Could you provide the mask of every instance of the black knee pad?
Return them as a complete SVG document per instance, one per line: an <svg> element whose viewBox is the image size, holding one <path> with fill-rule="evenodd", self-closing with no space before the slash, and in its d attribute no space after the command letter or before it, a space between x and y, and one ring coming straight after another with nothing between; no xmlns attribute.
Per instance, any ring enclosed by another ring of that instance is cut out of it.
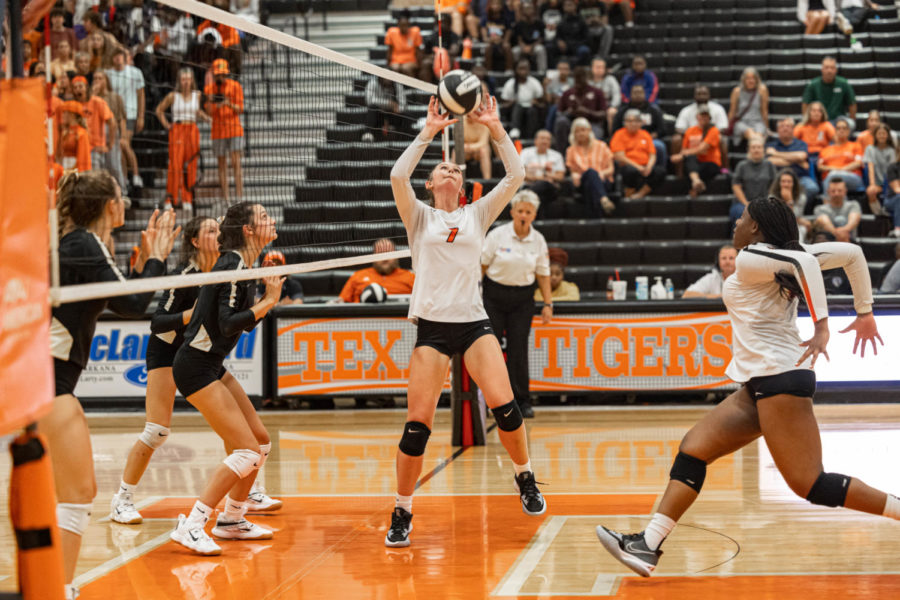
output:
<svg viewBox="0 0 900 600"><path fill-rule="evenodd" d="M514 431L522 425L523 419L520 409L516 401L512 400L507 404L491 409L500 430L505 431Z"/></svg>
<svg viewBox="0 0 900 600"><path fill-rule="evenodd" d="M681 482L687 485L699 493L705 480L707 467L706 462L702 460L689 455L683 452L679 452L674 460L673 465L670 471L670 478Z"/></svg>
<svg viewBox="0 0 900 600"><path fill-rule="evenodd" d="M823 472L819 476L812 487L806 498L810 503L832 507L842 506L844 505L851 478L845 475L833 473L827 473Z"/></svg>
<svg viewBox="0 0 900 600"><path fill-rule="evenodd" d="M425 425L419 422L410 421L405 424L404 429L399 445L399 449L404 453L410 456L423 456L428 439L432 431Z"/></svg>

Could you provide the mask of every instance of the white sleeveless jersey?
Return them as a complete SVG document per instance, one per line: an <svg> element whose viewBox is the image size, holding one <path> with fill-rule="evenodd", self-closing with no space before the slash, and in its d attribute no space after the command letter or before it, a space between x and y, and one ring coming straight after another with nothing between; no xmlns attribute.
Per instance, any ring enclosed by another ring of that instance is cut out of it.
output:
<svg viewBox="0 0 900 600"><path fill-rule="evenodd" d="M433 208L415 198L409 178L430 142L417 136L395 165L391 175L394 194L410 204L411 210L405 223L416 277L410 301L409 318L414 321L420 318L440 322L469 322L488 319L482 302L480 257L487 229L508 204L524 179L524 169L515 148L508 136L496 144L498 153L506 169L506 175L490 193L477 201L451 212Z"/></svg>
<svg viewBox="0 0 900 600"><path fill-rule="evenodd" d="M798 299L785 300L775 279L775 273L785 272L794 276L803 290L804 300L814 321L829 317L821 269L844 268L853 291L856 314L871 313L873 303L871 283L867 264L860 247L850 243L830 242L803 246L808 252L775 249L766 244L752 244L738 254L735 273L726 279L723 286L723 297L732 325L732 359L726 370L726 375L736 382L743 383L754 377L769 376L800 368L809 368L810 358L803 364L795 366L805 349L796 324Z"/></svg>

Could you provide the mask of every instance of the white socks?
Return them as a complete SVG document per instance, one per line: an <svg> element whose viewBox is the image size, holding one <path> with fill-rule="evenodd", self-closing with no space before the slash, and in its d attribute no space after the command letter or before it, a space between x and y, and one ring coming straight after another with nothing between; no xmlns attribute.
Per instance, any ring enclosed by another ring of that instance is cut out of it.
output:
<svg viewBox="0 0 900 600"><path fill-rule="evenodd" d="M530 460L522 465L514 464L515 473L517 476L522 473L532 471Z"/></svg>
<svg viewBox="0 0 900 600"><path fill-rule="evenodd" d="M121 480L119 489L118 493L121 494L133 495L134 491L136 490L137 484L128 484Z"/></svg>
<svg viewBox="0 0 900 600"><path fill-rule="evenodd" d="M234 523L242 521L247 510L245 501L236 501L230 498L230 496L226 495L225 500L225 509L222 518L223 521Z"/></svg>
<svg viewBox="0 0 900 600"><path fill-rule="evenodd" d="M900 520L900 498L891 494L887 494L887 499L884 510L883 516L897 520Z"/></svg>
<svg viewBox="0 0 900 600"><path fill-rule="evenodd" d="M650 522L647 526L644 532L645 542L651 550L657 550L661 544L674 528L677 522L667 516L660 513L655 513Z"/></svg>
<svg viewBox="0 0 900 600"><path fill-rule="evenodd" d="M404 496L397 494L395 502L395 507L399 507L411 513L412 511L413 496Z"/></svg>
<svg viewBox="0 0 900 600"><path fill-rule="evenodd" d="M213 508L209 507L198 500L192 509L190 514L187 519L187 521L198 524L203 527L213 513Z"/></svg>

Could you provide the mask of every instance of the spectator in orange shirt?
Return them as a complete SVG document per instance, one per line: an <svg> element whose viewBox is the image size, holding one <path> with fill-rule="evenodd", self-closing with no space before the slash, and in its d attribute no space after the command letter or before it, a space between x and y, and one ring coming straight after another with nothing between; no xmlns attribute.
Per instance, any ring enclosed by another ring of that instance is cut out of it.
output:
<svg viewBox="0 0 900 600"><path fill-rule="evenodd" d="M706 190L706 183L715 177L721 170L720 137L719 131L712 123L710 111L708 105L700 105L697 111L697 124L689 128L683 135L681 152L672 156L671 161L676 164L682 161L691 182L690 195L694 197Z"/></svg>
<svg viewBox="0 0 900 600"><path fill-rule="evenodd" d="M810 103L802 121L794 128L794 136L807 144L808 151L810 158L816 158L822 149L831 142L835 134L835 128L826 119L826 114L824 106L821 102L815 101Z"/></svg>
<svg viewBox="0 0 900 600"><path fill-rule="evenodd" d="M83 108L79 102L73 101L68 101L61 104L60 117L60 134L57 140L55 152L55 159L66 170L75 170L81 173L90 171L92 166L91 157L90 137L87 131Z"/></svg>
<svg viewBox="0 0 900 600"><path fill-rule="evenodd" d="M221 54L229 64L232 71L237 75L242 74L242 54L240 44L240 33L235 29L231 27L220 23L214 24L210 21L206 19L197 29L197 36L198 40L203 40L208 34L213 42L222 46ZM226 1L225 10L229 9Z"/></svg>
<svg viewBox="0 0 900 600"><path fill-rule="evenodd" d="M845 183L849 191L858 191L863 189L862 168L863 151L859 143L848 139L851 131L847 118L839 117L835 129L834 143L821 150L818 163L818 169L823 180L823 189L827 190L831 179L839 176Z"/></svg>
<svg viewBox="0 0 900 600"><path fill-rule="evenodd" d="M363 290L372 283L378 283L385 289L388 294L411 294L415 277L413 273L400 267L397 259L374 261L371 267L356 271L346 282L339 296L341 302L358 303ZM395 251L395 246L391 240L384 238L376 241L374 247L375 254Z"/></svg>
<svg viewBox="0 0 900 600"><path fill-rule="evenodd" d="M112 157L110 151L118 136L118 127L113 113L106 102L100 97L91 95L87 80L81 76L77 76L72 79L72 88L74 99L82 105L84 115L91 143L91 163L94 168L110 169Z"/></svg>
<svg viewBox="0 0 900 600"><path fill-rule="evenodd" d="M642 128L641 112L636 109L628 109L624 116L624 127L615 132L609 145L615 161L619 166L625 188L625 197L635 199L645 197L665 180L666 173L664 168L656 163L656 151L651 135Z"/></svg>
<svg viewBox="0 0 900 600"><path fill-rule="evenodd" d="M607 189L613 182L614 167L612 153L606 143L595 138L591 123L585 118L577 118L572 125L569 146L566 152L566 165L571 172L573 185L581 191L584 201L592 217L598 217L602 214L610 215L615 209L615 205L608 197Z"/></svg>
<svg viewBox="0 0 900 600"><path fill-rule="evenodd" d="M857 135L856 140L860 145L863 151L874 142L874 137L875 133L882 121L882 120L879 110L872 110L868 113L867 120L867 126L866 130Z"/></svg>
<svg viewBox="0 0 900 600"><path fill-rule="evenodd" d="M229 70L228 62L224 59L216 59L212 66L214 82L206 86L204 92L208 100L205 105L206 112L212 119L212 130L213 150L218 162L218 177L223 199L227 204L229 200L228 167L228 158L230 154L234 174L236 195L239 202L243 196L241 157L244 141L240 116L244 109L244 98L241 84L227 77Z"/></svg>
<svg viewBox="0 0 900 600"><path fill-rule="evenodd" d="M397 25L388 29L385 38L385 45L387 45L387 61L390 69L400 72L409 76L415 77L419 71L421 60L421 46L423 42L419 27L410 25L411 12L405 8L400 14Z"/></svg>

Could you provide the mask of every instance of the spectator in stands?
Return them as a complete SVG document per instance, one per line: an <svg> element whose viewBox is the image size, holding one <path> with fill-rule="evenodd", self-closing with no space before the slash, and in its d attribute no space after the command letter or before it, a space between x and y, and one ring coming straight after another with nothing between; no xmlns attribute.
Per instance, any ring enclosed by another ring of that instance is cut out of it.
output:
<svg viewBox="0 0 900 600"><path fill-rule="evenodd" d="M766 156L769 162L776 167L789 167L798 179L804 190L807 197L816 197L820 191L818 182L810 176L810 167L807 143L794 137L795 125L792 118L786 117L778 122L776 131L777 137L766 144Z"/></svg>
<svg viewBox="0 0 900 600"><path fill-rule="evenodd" d="M690 195L695 197L706 190L706 182L711 180L720 172L722 165L719 131L712 122L709 107L701 105L697 111L697 125L690 128L684 133L681 151L670 158L673 163L683 163L691 184Z"/></svg>
<svg viewBox="0 0 900 600"><path fill-rule="evenodd" d="M631 90L631 99L629 103L623 105L613 120L611 131L616 131L623 126L623 116L626 111L633 109L640 111L641 116L642 128L650 134L657 152L657 163L664 168L668 165L668 153L664 143L661 138L664 134L664 117L660 109L646 101L644 87L635 85Z"/></svg>
<svg viewBox="0 0 900 600"><path fill-rule="evenodd" d="M528 59L532 67L540 73L546 73L548 64L547 53L544 43L544 24L538 17L535 5L531 2L525 2L522 6L520 16L515 25L512 38L513 42L513 58L517 63L522 58Z"/></svg>
<svg viewBox="0 0 900 600"><path fill-rule="evenodd" d="M769 195L781 200L791 208L797 220L800 232L800 242L806 239L813 225L805 218L804 211L807 199L799 180L793 170L785 167L778 172L769 190Z"/></svg>
<svg viewBox="0 0 900 600"><path fill-rule="evenodd" d="M297 278L291 276L287 276L282 286L280 299L277 304L280 306L302 304L304 296L302 284ZM262 263L263 266L282 266L286 264L286 259L283 253L277 250L271 250L265 254ZM265 295L265 284L260 282L257 288L256 297L260 298Z"/></svg>
<svg viewBox="0 0 900 600"><path fill-rule="evenodd" d="M547 207L557 199L561 184L565 177L566 171L566 166L562 155L551 147L553 141L552 134L546 130L540 130L535 134L533 147L525 148L520 155L525 171L525 186L535 192L538 196L542 207Z"/></svg>
<svg viewBox="0 0 900 600"><path fill-rule="evenodd" d="M835 13L834 0L797 0L797 17L799 21L805 25L806 29L804 33L807 35L817 35L822 33L827 25L832 22Z"/></svg>
<svg viewBox="0 0 900 600"><path fill-rule="evenodd" d="M852 294L852 288L843 268L836 268L822 270L822 276L826 294L831 295L847 295ZM820 230L815 232L811 240L811 244L816 244L832 242L836 241L836 237L832 234L824 230Z"/></svg>
<svg viewBox="0 0 900 600"><path fill-rule="evenodd" d="M509 133L510 137L514 139L521 137L531 139L540 126L541 109L544 105L544 90L540 82L530 75L530 64L528 59L522 58L517 62L514 76L505 83L501 93L501 109L508 112L511 129Z"/></svg>
<svg viewBox="0 0 900 600"><path fill-rule="evenodd" d="M675 123L675 132L672 136L670 144L671 153L675 154L681 150L683 134L689 128L697 124L697 110L700 105L706 105L710 111L713 125L720 131L726 130L729 124L727 113L722 105L712 100L710 89L705 85L697 85L694 91L694 102L680 110ZM727 137L721 137L720 150L723 164L727 164Z"/></svg>
<svg viewBox="0 0 900 600"><path fill-rule="evenodd" d="M607 102L607 131L615 131L618 127L613 127L613 121L622 103L621 90L619 83L615 77L608 72L606 60L602 58L594 58L591 63L591 71L588 84L602 91Z"/></svg>
<svg viewBox="0 0 900 600"><path fill-rule="evenodd" d="M866 129L857 135L856 140L860 145L864 151L870 145L874 142L875 131L882 122L880 111L872 109L867 116Z"/></svg>
<svg viewBox="0 0 900 600"><path fill-rule="evenodd" d="M449 26L450 17L448 13L441 14L443 31L439 39L439 33L437 27L424 42L419 79L430 82L438 82L442 72L445 74L451 70L454 63L459 59L461 50L461 39ZM443 49L439 43L443 43Z"/></svg>
<svg viewBox="0 0 900 600"><path fill-rule="evenodd" d="M56 79L54 83L53 92L54 96L59 98L60 100L65 101L73 99L71 81L67 71L62 71Z"/></svg>
<svg viewBox="0 0 900 600"><path fill-rule="evenodd" d="M400 12L397 25L389 28L385 36L385 44L387 48L387 62L390 69L413 77L418 73L421 60L421 52L420 47L423 42L419 27L410 25L411 13L407 8Z"/></svg>
<svg viewBox="0 0 900 600"><path fill-rule="evenodd" d="M82 104L73 100L62 103L60 112L61 116L60 134L56 141L55 160L67 170L74 169L81 173L90 171L92 167L91 160L91 146Z"/></svg>
<svg viewBox="0 0 900 600"><path fill-rule="evenodd" d="M469 11L469 6L470 0L439 0L438 5L438 10L444 23L449 22L449 27L444 25L444 31L451 31L460 39L462 39L464 32L465 19Z"/></svg>
<svg viewBox="0 0 900 600"><path fill-rule="evenodd" d="M84 14L83 19L83 24L85 35L80 41L79 50L89 52L90 48L90 38L93 33L99 33L104 39L104 46L110 48L114 48L118 42L112 34L105 30L102 16L97 12L90 11Z"/></svg>
<svg viewBox="0 0 900 600"><path fill-rule="evenodd" d="M107 74L103 71L95 71L92 89L93 96L103 99L107 104L112 112L116 124L115 136L110 145L106 165L94 165L104 167L116 180L122 189L126 189L126 183L122 168L122 159L120 141L121 132L125 131L126 109L122 97L112 90Z"/></svg>
<svg viewBox="0 0 900 600"><path fill-rule="evenodd" d="M382 286L388 294L411 294L415 277L413 273L400 267L398 259L373 261L371 267L356 271L348 279L339 295L339 301L349 303L359 303L361 294L369 284L376 283ZM376 254L396 251L394 244L390 239L382 238L375 242L373 252Z"/></svg>
<svg viewBox="0 0 900 600"><path fill-rule="evenodd" d="M481 178L488 180L492 179L492 147L490 143L490 133L488 128L475 120L471 114L465 116L464 137L464 145L465 161L477 160L479 163Z"/></svg>
<svg viewBox="0 0 900 600"><path fill-rule="evenodd" d="M725 244L719 248L714 266L710 273L706 274L687 288L682 295L682 298L721 298L724 281L734 273L737 250L730 244Z"/></svg>
<svg viewBox="0 0 900 600"><path fill-rule="evenodd" d="M880 287L878 291L883 294L895 294L900 292L900 242L895 247L895 260L884 276Z"/></svg>
<svg viewBox="0 0 900 600"><path fill-rule="evenodd" d="M817 101L822 103L825 109L827 119L834 124L836 119L843 116L848 117L851 125L851 132L855 127L855 121L857 110L856 98L853 88L845 78L837 75L838 65L835 58L828 56L823 59L821 66L821 76L810 81L804 90L802 98L802 112L805 114L809 104Z"/></svg>
<svg viewBox="0 0 900 600"><path fill-rule="evenodd" d="M632 108L624 113L624 127L615 132L610 143L610 149L613 153L614 159L621 171L626 199L630 198L634 199L641 198L647 195L664 181L666 173L664 168L656 163L657 159L656 152L652 138L642 127L640 112Z"/></svg>
<svg viewBox="0 0 900 600"><path fill-rule="evenodd" d="M479 78L486 87L490 94L491 95L497 95L497 86L495 80L489 73L483 64L477 64L472 67L472 74Z"/></svg>
<svg viewBox="0 0 900 600"><path fill-rule="evenodd" d="M591 123L586 118L577 118L572 125L568 148L566 152L566 165L570 170L574 187L580 191L591 217L598 217L602 214L609 215L615 210L615 204L609 199L607 188L613 185L614 164L612 154L606 143L594 137Z"/></svg>
<svg viewBox="0 0 900 600"><path fill-rule="evenodd" d="M813 101L805 108L803 120L794 129L794 136L807 144L809 158L816 161L822 149L829 145L835 136L835 128L826 118L826 114L824 106L821 102Z"/></svg>
<svg viewBox="0 0 900 600"><path fill-rule="evenodd" d="M859 203L854 200L847 200L847 186L841 177L835 177L829 180L825 202L814 209L814 232L821 231L826 231L832 234L838 241L847 242L856 239L856 231L861 219L861 209Z"/></svg>
<svg viewBox="0 0 900 600"><path fill-rule="evenodd" d="M580 301L580 291L577 285L573 282L565 281L565 269L568 264L568 255L565 250L557 247L549 247L548 251L550 274L551 301L556 302L575 302ZM541 291L536 288L533 300L538 301L542 300Z"/></svg>
<svg viewBox="0 0 900 600"><path fill-rule="evenodd" d="M160 36L160 40L155 50L157 57L163 64L160 69L160 80L165 81L177 81L179 67L182 61L188 54L189 46L194 38L194 32L193 23L189 15L168 7L164 7L163 18L163 26Z"/></svg>
<svg viewBox="0 0 900 600"><path fill-rule="evenodd" d="M577 11L577 3L573 0L564 0L562 4L562 18L557 26L555 39L546 43L549 64L554 65L562 56L567 56L579 66L585 66L589 64L591 53L590 44L590 32L587 24Z"/></svg>
<svg viewBox="0 0 900 600"><path fill-rule="evenodd" d="M144 127L146 108L145 83L144 76L140 69L127 64L127 51L119 45L114 51L112 68L105 71L114 91L120 95L124 102L126 114L126 128L121 137L121 146L126 164L131 173L131 184L136 188L143 188L143 182L139 172L139 166L136 155L131 144L134 135L143 131Z"/></svg>
<svg viewBox="0 0 900 600"><path fill-rule="evenodd" d="M153 2L149 4L143 0L132 0L130 9L125 16L125 35L124 44L131 51L135 65L141 66L149 64L149 56L153 53L155 42L158 38L162 30L162 25ZM230 6L224 9L229 10Z"/></svg>
<svg viewBox="0 0 900 600"><path fill-rule="evenodd" d="M365 93L366 103L368 110L366 123L368 130L363 136L363 141L374 141L376 132L381 140L386 139L391 131L402 131L404 127L404 113L407 107L406 91L403 86L398 85L392 80L379 77L372 77L367 83Z"/></svg>
<svg viewBox="0 0 900 600"><path fill-rule="evenodd" d="M817 166L820 175L823 179L823 189L827 189L829 181L834 177L840 177L845 183L849 191L859 191L864 189L864 182L862 178L862 150L859 144L849 139L851 129L848 120L844 118L839 118L835 127L835 135L834 142L821 150Z"/></svg>
<svg viewBox="0 0 900 600"><path fill-rule="evenodd" d="M622 14L625 21L625 26L629 28L634 26L633 17L633 12L635 8L635 4L634 0L602 0L607 9L607 15L611 12L612 7L618 7Z"/></svg>
<svg viewBox="0 0 900 600"><path fill-rule="evenodd" d="M875 209L879 206L878 197L886 188L886 180L888 168L897 161L897 155L894 141L889 125L881 123L877 128L874 137L876 141L864 149L863 159L868 177L867 198L873 213L877 214Z"/></svg>
<svg viewBox="0 0 900 600"><path fill-rule="evenodd" d="M51 48L51 60L59 59L59 43L63 41L67 42L68 46L69 54L68 60L71 60L71 54L77 46L77 39L74 30L65 26L65 13L62 8L58 8L51 9L50 16L50 21L49 44Z"/></svg>
<svg viewBox="0 0 900 600"><path fill-rule="evenodd" d="M767 86L762 82L757 70L752 67L748 67L743 70L739 85L732 90L730 98L730 106L728 116L732 139L736 145L756 137L764 140L768 131L768 112L769 94Z"/></svg>
<svg viewBox="0 0 900 600"><path fill-rule="evenodd" d="M631 67L622 78L621 89L622 102L629 102L631 88L635 85L640 85L644 87L647 101L655 105L658 101L659 83L655 74L647 69L647 63L645 57L638 55L633 58Z"/></svg>
<svg viewBox="0 0 900 600"><path fill-rule="evenodd" d="M606 119L607 104L603 92L588 84L588 69L580 66L575 69L574 86L562 94L557 106L557 113L554 128L554 134L557 144L557 148L561 153L565 151L568 141L571 124L576 118L585 118L590 122L594 130L595 137L602 138Z"/></svg>
<svg viewBox="0 0 900 600"><path fill-rule="evenodd" d="M106 102L101 98L91 95L87 80L81 76L76 76L72 81L72 88L74 100L82 104L85 119L91 143L91 163L93 168L102 168L109 169L111 157L109 155L112 145L117 137L117 125L112 112Z"/></svg>
<svg viewBox="0 0 900 600"><path fill-rule="evenodd" d="M196 29L198 39L210 45L215 51L213 58L224 58L229 65L229 70L238 76L242 71L242 61L243 55L240 44L240 32L236 29L222 23L215 23L209 20L205 20ZM218 7L229 11L228 1L224 0L224 5Z"/></svg>
<svg viewBox="0 0 900 600"><path fill-rule="evenodd" d="M579 13L586 23L589 31L589 44L593 54L603 57L608 57L612 46L614 33L613 27L609 25L606 5L599 0L579 0Z"/></svg>
<svg viewBox="0 0 900 600"><path fill-rule="evenodd" d="M861 26L871 17L880 6L870 0L840 0L837 4L838 11L835 15L835 20L839 28L845 36L850 36L856 30L860 30Z"/></svg>
<svg viewBox="0 0 900 600"><path fill-rule="evenodd" d="M106 69L112 67L112 54L116 46L111 47L107 45L107 39L98 32L94 32L89 38L88 51L90 58L89 63L91 72L101 69Z"/></svg>
<svg viewBox="0 0 900 600"><path fill-rule="evenodd" d="M80 76L86 79L89 86L92 82L93 78L93 70L91 67L91 55L87 52L79 51L75 55L74 59L75 69L71 78L75 76Z"/></svg>
<svg viewBox="0 0 900 600"><path fill-rule="evenodd" d="M244 110L244 93L240 83L228 77L230 71L228 62L221 58L215 60L212 65L213 82L205 87L204 93L207 100L204 107L205 111L212 119L212 131L213 151L217 159L218 176L222 199L229 204L228 159L230 155L234 175L236 196L238 203L243 197L243 182L241 160L244 143L244 135L240 117Z"/></svg>
<svg viewBox="0 0 900 600"><path fill-rule="evenodd" d="M732 188L735 198L730 209L731 225L733 226L751 200L766 197L776 177L775 167L766 158L762 138L752 138L748 144L748 157L738 163L732 178Z"/></svg>
<svg viewBox="0 0 900 600"><path fill-rule="evenodd" d="M886 175L885 189L882 206L875 214L886 214L892 216L894 226L889 235L896 238L900 238L900 156L898 156L898 160L890 165L887 170Z"/></svg>
<svg viewBox="0 0 900 600"><path fill-rule="evenodd" d="M548 67L552 69L557 66L558 61L562 59L557 50L557 44L558 26L562 19L562 0L546 0L540 4L540 17L544 25L544 41L545 47L548 53Z"/></svg>
<svg viewBox="0 0 900 600"><path fill-rule="evenodd" d="M494 71L496 67L503 67L498 70L509 70L513 69L512 38L515 25L515 15L505 4L504 0L488 0L484 15L481 20L481 40L488 45L484 50L484 63L488 71Z"/></svg>
<svg viewBox="0 0 900 600"><path fill-rule="evenodd" d="M562 59L557 62L556 69L548 70L543 82L548 109L545 123L545 127L549 130L553 130L555 125L559 101L563 94L571 88L574 84L574 79L572 75L570 64L567 59Z"/></svg>
<svg viewBox="0 0 900 600"><path fill-rule="evenodd" d="M60 74L65 71L75 71L75 66L70 44L66 39L61 39L57 44L55 51L55 57L50 63L51 75L55 78L59 78Z"/></svg>

